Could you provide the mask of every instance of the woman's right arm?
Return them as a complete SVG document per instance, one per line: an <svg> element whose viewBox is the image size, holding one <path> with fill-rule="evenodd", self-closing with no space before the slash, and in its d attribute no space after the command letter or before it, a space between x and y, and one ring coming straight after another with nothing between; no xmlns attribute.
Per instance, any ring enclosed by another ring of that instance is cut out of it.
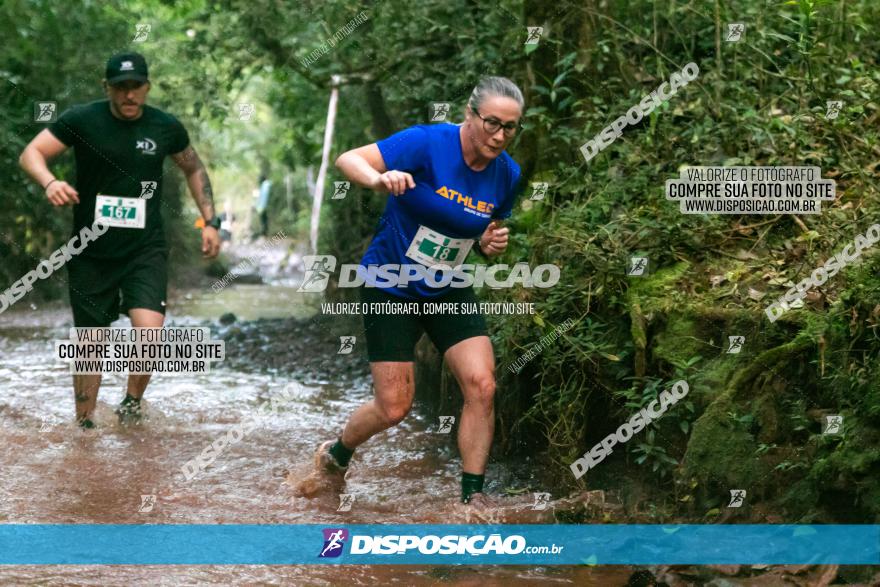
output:
<svg viewBox="0 0 880 587"><path fill-rule="evenodd" d="M395 196L400 195L410 188L416 187L411 174L396 170L386 170L385 163L377 145L373 143L345 152L337 158L335 165L349 180L363 187L384 192L389 192Z"/></svg>

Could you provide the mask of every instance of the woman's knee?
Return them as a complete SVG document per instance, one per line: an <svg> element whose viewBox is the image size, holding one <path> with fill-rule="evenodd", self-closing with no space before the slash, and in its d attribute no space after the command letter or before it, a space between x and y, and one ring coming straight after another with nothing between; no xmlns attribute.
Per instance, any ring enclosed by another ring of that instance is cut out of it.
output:
<svg viewBox="0 0 880 587"><path fill-rule="evenodd" d="M466 402L476 403L489 406L493 404L496 387L496 381L494 375L491 371L486 370L475 372L467 376L465 386L464 398Z"/></svg>
<svg viewBox="0 0 880 587"><path fill-rule="evenodd" d="M411 409L415 390L412 367L408 365L403 367L396 365L382 365L381 367L375 366L373 373L374 377L374 400L381 416L389 427L397 424L405 418Z"/></svg>

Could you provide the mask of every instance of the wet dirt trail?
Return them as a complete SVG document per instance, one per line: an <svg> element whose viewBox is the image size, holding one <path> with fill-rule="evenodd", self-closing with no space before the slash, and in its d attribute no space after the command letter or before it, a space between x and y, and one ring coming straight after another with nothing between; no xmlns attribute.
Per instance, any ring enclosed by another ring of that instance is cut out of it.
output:
<svg viewBox="0 0 880 587"><path fill-rule="evenodd" d="M226 342L226 359L206 374L156 374L145 395L147 420L139 426L121 426L112 410L124 395L125 377L105 374L92 431L79 430L73 421L74 403L68 364L53 359L54 342L67 338L72 322L66 304L28 305L3 313L0 327L0 524L316 524L469 523L456 506L460 466L454 435L436 433L436 423L418 403L402 424L373 438L357 452L344 489L356 497L351 511L340 512L338 494L301 499L285 479L305 473L318 443L336 436L350 413L371 396L370 377L364 351L338 356L339 334L351 334L352 324L334 316L320 316L317 301L297 292L298 278L289 269L296 264L283 245L273 248L244 247L238 256L253 258L256 277L245 275L215 292L209 282L172 293L166 325L207 326ZM734 577L740 570L727 568L590 566L296 566L215 565L0 566L0 585L505 585L649 585L662 576L668 585L698 584L723 575L725 585L776 584L783 579L792 584L810 584L827 569L778 567L761 577ZM553 513L529 511L530 492L546 486L538 463L492 458L487 471L487 492L499 496L512 487L524 493L500 500L509 510L497 523L553 523ZM181 468L219 438L253 416L258 422L240 441L228 444L209 466L187 481ZM295 390L289 400L266 412L263 408L285 388ZM125 317L113 325L129 325Z"/></svg>
<svg viewBox="0 0 880 587"><path fill-rule="evenodd" d="M262 285L234 283L217 293L205 288L175 292L170 304L166 325L208 325L227 340L227 359L208 374L156 374L145 395L147 421L138 426L121 426L112 410L124 395L124 377L105 374L95 416L96 430L82 431L73 424L73 396L68 365L53 358L54 342L66 338L72 319L63 303L5 313L0 324L0 502L0 524L236 524L446 523L458 490L459 462L453 438L433 432L434 425L416 410L399 426L374 438L357 453L345 490L357 497L350 512L338 512L338 495L300 499L285 481L285 472L305 469L318 442L335 436L352 410L370 396L370 381L364 355L338 356L325 332L289 332L289 340L277 340L281 315L307 320L316 310L290 282L279 278ZM0 566L0 584L154 585L201 584L449 584L514 585L541 582L586 585L624 584L632 569L488 567L150 566ZM180 468L232 427L259 412L258 424L241 441L228 445L208 468L187 481ZM514 467L493 461L487 474L495 491L515 482ZM294 398L268 413L259 411L265 402L294 381L297 385ZM217 319L220 310L236 314L237 322L219 327ZM311 349L311 356L290 357L290 348ZM128 325L124 318L113 325Z"/></svg>

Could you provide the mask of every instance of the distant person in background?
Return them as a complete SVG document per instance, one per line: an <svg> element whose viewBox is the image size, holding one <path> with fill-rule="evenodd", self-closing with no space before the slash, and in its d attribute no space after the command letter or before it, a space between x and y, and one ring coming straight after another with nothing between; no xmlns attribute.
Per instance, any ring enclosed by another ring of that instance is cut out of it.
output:
<svg viewBox="0 0 880 587"><path fill-rule="evenodd" d="M232 211L232 207L230 202L227 198L224 203L224 210L219 216L221 221L219 233L222 242L228 242L232 240L232 235L236 218Z"/></svg>
<svg viewBox="0 0 880 587"><path fill-rule="evenodd" d="M262 173L259 179L259 184L256 207L260 223L260 232L256 235L264 237L268 235L268 207L271 188L271 181Z"/></svg>

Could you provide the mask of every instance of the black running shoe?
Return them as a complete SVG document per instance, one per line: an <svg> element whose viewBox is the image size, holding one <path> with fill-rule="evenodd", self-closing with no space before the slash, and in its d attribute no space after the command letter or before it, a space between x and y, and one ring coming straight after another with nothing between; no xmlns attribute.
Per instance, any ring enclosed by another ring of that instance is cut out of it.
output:
<svg viewBox="0 0 880 587"><path fill-rule="evenodd" d="M140 401L127 395L125 399L120 404L116 409L115 412L119 419L119 424L124 425L137 424L141 422L143 418L143 414Z"/></svg>

